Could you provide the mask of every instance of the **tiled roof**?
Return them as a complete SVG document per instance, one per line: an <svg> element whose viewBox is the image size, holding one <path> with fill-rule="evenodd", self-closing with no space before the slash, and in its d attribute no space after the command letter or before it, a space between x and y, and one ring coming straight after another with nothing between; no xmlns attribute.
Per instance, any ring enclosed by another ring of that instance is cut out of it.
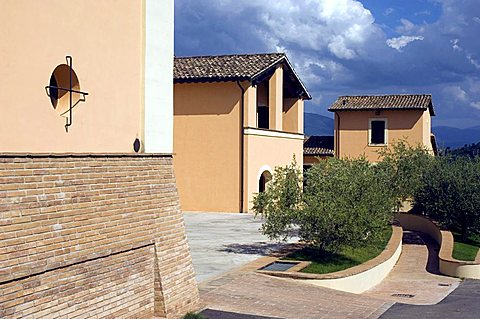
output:
<svg viewBox="0 0 480 319"><path fill-rule="evenodd" d="M334 136L310 136L305 138L303 145L303 155L319 155L334 156Z"/></svg>
<svg viewBox="0 0 480 319"><path fill-rule="evenodd" d="M431 115L435 115L432 99L431 95L423 94L402 94L400 95L380 95L358 96L341 96L330 106L329 111L335 112L341 110L375 110L388 109L386 110L421 109L425 110L429 109Z"/></svg>
<svg viewBox="0 0 480 319"><path fill-rule="evenodd" d="M271 54L257 54L235 55L208 56L188 57L176 57L174 65L174 80L207 79L251 79L256 75L279 62L285 57L285 53L273 53Z"/></svg>
<svg viewBox="0 0 480 319"><path fill-rule="evenodd" d="M265 73L273 70L277 65L282 64L286 65L285 69L291 76L298 85L302 98L311 99L310 95L294 70L284 53L269 53L267 54L253 54L231 55L207 56L183 57L175 57L174 62L174 83L205 82L234 81L242 81L246 80L254 82L262 77Z"/></svg>

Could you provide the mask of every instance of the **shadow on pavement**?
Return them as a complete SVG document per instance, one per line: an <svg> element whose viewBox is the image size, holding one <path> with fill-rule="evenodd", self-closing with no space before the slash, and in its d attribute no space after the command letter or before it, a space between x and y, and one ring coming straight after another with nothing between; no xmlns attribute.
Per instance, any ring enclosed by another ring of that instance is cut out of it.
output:
<svg viewBox="0 0 480 319"><path fill-rule="evenodd" d="M256 255L269 256L276 252L284 250L288 248L292 244L284 243L275 243L259 242L249 244L231 244L225 245L217 251L232 253L245 254L252 254Z"/></svg>

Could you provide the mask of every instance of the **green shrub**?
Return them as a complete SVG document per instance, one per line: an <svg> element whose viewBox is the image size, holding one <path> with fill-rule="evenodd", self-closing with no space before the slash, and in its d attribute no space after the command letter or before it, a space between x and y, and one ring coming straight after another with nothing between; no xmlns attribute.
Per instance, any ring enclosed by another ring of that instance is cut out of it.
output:
<svg viewBox="0 0 480 319"><path fill-rule="evenodd" d="M414 194L420 189L424 187L426 182L423 176L436 159L430 154L426 148L420 145L412 146L405 140L401 140L391 145L389 148L382 149L379 153L382 161L378 164L379 168L383 169L388 177L386 187L390 187L397 199L397 207L401 206L402 202L413 199Z"/></svg>
<svg viewBox="0 0 480 319"><path fill-rule="evenodd" d="M353 247L363 247L378 240L379 236L388 225L392 218L392 211L394 204L393 193L385 184L388 177L384 171L372 165L365 158L355 159L339 159L333 158L313 166L306 174L308 182L305 188L304 201L305 205L299 219L300 227L300 237L313 246L322 250L334 252L346 246Z"/></svg>
<svg viewBox="0 0 480 319"><path fill-rule="evenodd" d="M269 182L265 191L257 194L254 199L253 204L253 210L258 214L262 215L264 221L262 225L262 230L270 239L281 240L286 240L292 232L293 227L297 224L297 219L302 209L302 177L301 170L298 168L294 157L292 164L285 167L276 167L274 173L273 180Z"/></svg>
<svg viewBox="0 0 480 319"><path fill-rule="evenodd" d="M193 313L189 312L191 313L187 313L182 319L208 319L208 318L200 314Z"/></svg>
<svg viewBox="0 0 480 319"><path fill-rule="evenodd" d="M297 228L300 239L322 251L336 252L343 247L363 247L377 240L384 229L388 226L392 216L392 209L395 203L392 190L384 185L388 177L385 171L371 164L363 158L359 159L340 159L332 158L315 165L306 172L306 181L303 194L301 185L302 177L300 171L295 162L286 167L275 169L273 180L264 192L257 195L254 200L254 211L264 217L264 222L262 226L263 233L272 239L284 240L292 235L292 230Z"/></svg>
<svg viewBox="0 0 480 319"><path fill-rule="evenodd" d="M415 196L415 204L424 214L439 222L450 229L459 231L463 239L467 238L470 232L480 232L480 159L460 156L455 158L449 157L441 157L437 158L432 166L427 170L423 177L424 181L424 187L417 190Z"/></svg>

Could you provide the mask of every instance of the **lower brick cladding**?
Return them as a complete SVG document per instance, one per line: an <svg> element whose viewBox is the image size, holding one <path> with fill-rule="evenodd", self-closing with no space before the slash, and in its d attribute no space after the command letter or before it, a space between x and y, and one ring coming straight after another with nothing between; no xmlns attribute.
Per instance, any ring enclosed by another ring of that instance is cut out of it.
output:
<svg viewBox="0 0 480 319"><path fill-rule="evenodd" d="M0 318L178 318L198 306L198 293L175 183L172 158L168 155L74 154L0 154Z"/></svg>

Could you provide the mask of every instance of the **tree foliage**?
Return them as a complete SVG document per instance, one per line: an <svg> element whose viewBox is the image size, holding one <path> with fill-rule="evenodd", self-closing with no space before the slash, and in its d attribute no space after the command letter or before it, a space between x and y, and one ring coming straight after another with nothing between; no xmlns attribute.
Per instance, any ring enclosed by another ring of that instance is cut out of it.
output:
<svg viewBox="0 0 480 319"><path fill-rule="evenodd" d="M294 163L286 167L275 169L273 181L264 192L257 195L254 200L254 211L264 217L263 232L272 239L286 239L291 233L292 229L298 228L298 233L301 239L310 245L325 251L337 251L347 245L353 247L365 246L374 241L389 224L394 203L393 194L389 188L384 187L387 177L384 170L378 169L363 158L359 159L338 159L332 158L315 165L306 172L306 183L302 192L300 171Z"/></svg>
<svg viewBox="0 0 480 319"><path fill-rule="evenodd" d="M385 184L387 177L384 171L371 164L364 158L356 159L339 159L333 158L315 165L306 173L308 182L305 188L304 201L305 205L300 220L300 235L303 240L323 250L334 251L347 245L351 247L363 247L377 240L379 236L388 225L391 220L394 203L393 193Z"/></svg>
<svg viewBox="0 0 480 319"><path fill-rule="evenodd" d="M424 186L416 191L414 198L416 206L426 215L439 222L450 229L460 231L464 240L471 231L480 232L480 157L473 158L462 156L455 157L439 157L434 161L433 165L428 168L422 178Z"/></svg>
<svg viewBox="0 0 480 319"><path fill-rule="evenodd" d="M397 199L397 205L400 206L402 202L413 199L414 194L420 189L424 187L425 180L423 176L428 169L433 163L435 158L430 154L426 148L420 145L412 146L405 140L400 140L388 148L383 149L379 153L382 161L378 164L380 168L384 170L388 178L387 182L385 186L390 187Z"/></svg>
<svg viewBox="0 0 480 319"><path fill-rule="evenodd" d="M263 232L272 239L281 240L286 240L291 233L298 217L302 209L302 176L301 171L298 167L294 158L292 163L285 167L276 167L273 176L273 180L268 183L265 191L257 194L254 200L253 210L258 214L262 215L264 219L262 226Z"/></svg>

